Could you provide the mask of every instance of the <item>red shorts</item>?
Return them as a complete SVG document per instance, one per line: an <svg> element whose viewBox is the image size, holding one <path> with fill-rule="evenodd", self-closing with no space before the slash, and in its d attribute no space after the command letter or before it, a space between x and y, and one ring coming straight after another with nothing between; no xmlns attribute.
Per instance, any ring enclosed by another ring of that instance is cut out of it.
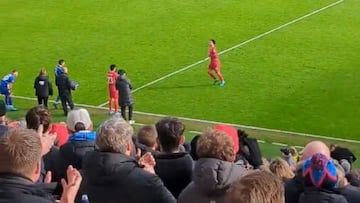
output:
<svg viewBox="0 0 360 203"><path fill-rule="evenodd" d="M115 89L109 89L109 97L111 98L118 99L118 91Z"/></svg>
<svg viewBox="0 0 360 203"><path fill-rule="evenodd" d="M218 70L216 71L220 70L220 64L216 63L210 63L208 67L209 70Z"/></svg>

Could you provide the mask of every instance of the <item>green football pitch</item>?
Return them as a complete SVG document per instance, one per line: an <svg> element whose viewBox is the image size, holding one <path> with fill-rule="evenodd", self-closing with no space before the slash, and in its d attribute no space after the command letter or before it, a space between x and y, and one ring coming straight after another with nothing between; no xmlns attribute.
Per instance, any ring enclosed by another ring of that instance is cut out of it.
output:
<svg viewBox="0 0 360 203"><path fill-rule="evenodd" d="M73 95L76 103L100 106L107 101L106 73L110 64L114 63L125 69L134 86L135 110L154 113L300 132L355 139L360 131L360 61L358 55L360 51L360 0L302 0L226 0L220 1L210 0L202 1L158 0L138 1L80 0L76 1L64 0L43 1L25 0L1 0L0 5L0 74L4 75L14 68L19 69L20 75L14 86L14 95L34 98L33 81L41 68L45 67L53 81L53 71L58 59L65 59L71 78L80 82L80 87ZM216 39L222 65L222 72L226 81L225 87L214 86L207 74L207 62L208 39Z"/></svg>

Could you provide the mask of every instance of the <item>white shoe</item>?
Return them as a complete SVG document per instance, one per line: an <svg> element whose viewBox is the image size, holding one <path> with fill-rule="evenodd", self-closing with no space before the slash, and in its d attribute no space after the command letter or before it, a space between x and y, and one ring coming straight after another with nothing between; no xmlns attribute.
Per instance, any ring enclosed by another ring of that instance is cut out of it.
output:
<svg viewBox="0 0 360 203"><path fill-rule="evenodd" d="M135 123L135 120L129 120L129 124L131 125Z"/></svg>

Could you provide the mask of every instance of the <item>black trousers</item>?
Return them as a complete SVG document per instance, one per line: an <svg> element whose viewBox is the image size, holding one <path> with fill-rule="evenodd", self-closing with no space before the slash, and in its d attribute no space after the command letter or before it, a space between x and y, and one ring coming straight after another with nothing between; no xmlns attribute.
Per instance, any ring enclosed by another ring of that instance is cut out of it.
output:
<svg viewBox="0 0 360 203"><path fill-rule="evenodd" d="M42 97L38 96L37 98L38 102L38 105L45 105L43 106L48 107L48 97Z"/></svg>
<svg viewBox="0 0 360 203"><path fill-rule="evenodd" d="M134 106L130 105L128 107L128 112L129 120L132 120L133 111L133 107ZM121 114L125 121L126 119L127 121L126 116L126 107L128 106L121 106Z"/></svg>
<svg viewBox="0 0 360 203"><path fill-rule="evenodd" d="M64 114L66 117L68 112L67 105L69 105L71 110L75 109L74 108L74 105L72 100L72 96L71 93L66 94L60 95L60 98L62 106L64 113Z"/></svg>

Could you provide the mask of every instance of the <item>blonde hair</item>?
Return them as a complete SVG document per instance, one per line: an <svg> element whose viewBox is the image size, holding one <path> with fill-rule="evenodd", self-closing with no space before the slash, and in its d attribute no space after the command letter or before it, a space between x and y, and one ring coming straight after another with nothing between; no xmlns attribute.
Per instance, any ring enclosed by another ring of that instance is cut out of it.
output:
<svg viewBox="0 0 360 203"><path fill-rule="evenodd" d="M42 150L40 138L36 131L30 129L16 128L8 131L5 135L1 136L0 141L0 173L7 173L18 174L29 178L31 176L41 159L41 154Z"/></svg>
<svg viewBox="0 0 360 203"><path fill-rule="evenodd" d="M263 165L259 168L262 170L266 170L265 171L271 172L269 166L270 168L270 163L266 158L262 157L262 161Z"/></svg>
<svg viewBox="0 0 360 203"><path fill-rule="evenodd" d="M284 203L284 186L282 180L271 173L266 171L257 170L247 174L240 178L232 184L225 198L225 203Z"/></svg>
<svg viewBox="0 0 360 203"><path fill-rule="evenodd" d="M269 167L270 171L278 177L282 179L284 178L289 179L293 178L295 176L289 165L286 161L281 158L278 157L271 161L271 162Z"/></svg>

